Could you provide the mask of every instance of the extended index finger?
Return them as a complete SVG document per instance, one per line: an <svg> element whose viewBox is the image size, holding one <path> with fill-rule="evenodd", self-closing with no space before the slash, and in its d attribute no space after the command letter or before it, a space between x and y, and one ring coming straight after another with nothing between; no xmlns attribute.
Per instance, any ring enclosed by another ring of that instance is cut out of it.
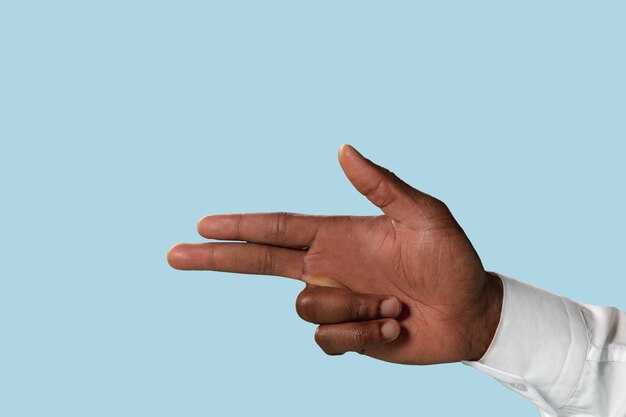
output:
<svg viewBox="0 0 626 417"><path fill-rule="evenodd" d="M327 216L311 215L283 212L275 212L271 213L251 213L206 215L197 224L198 233L206 238L224 240L238 240L286 247L299 248L308 247L314 239L320 225Z"/></svg>

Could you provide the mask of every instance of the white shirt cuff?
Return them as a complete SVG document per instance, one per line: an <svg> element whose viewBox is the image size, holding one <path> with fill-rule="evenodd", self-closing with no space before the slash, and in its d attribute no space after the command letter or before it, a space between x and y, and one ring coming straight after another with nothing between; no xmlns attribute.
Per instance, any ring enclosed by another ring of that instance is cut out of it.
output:
<svg viewBox="0 0 626 417"><path fill-rule="evenodd" d="M500 321L491 344L482 358L477 361L463 361L462 363L493 377L506 386L535 404L544 416L556 415L555 410L566 404L574 392L583 370L589 345L585 323L578 304L569 299L501 274L496 274L502 279L504 295Z"/></svg>

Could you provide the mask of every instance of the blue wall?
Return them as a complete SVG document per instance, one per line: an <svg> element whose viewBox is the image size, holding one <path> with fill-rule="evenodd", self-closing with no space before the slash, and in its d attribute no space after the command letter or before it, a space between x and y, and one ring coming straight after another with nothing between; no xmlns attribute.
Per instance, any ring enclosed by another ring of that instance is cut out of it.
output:
<svg viewBox="0 0 626 417"><path fill-rule="evenodd" d="M458 363L424 367L392 365L357 355L326 357L313 342L314 326L298 319L293 305L303 283L276 277L172 270L166 263L166 250L178 241L201 241L194 228L202 214L250 211L288 211L319 214L378 214L378 210L352 188L337 163L337 149L346 141L417 188L444 199L470 237L487 267L582 302L626 308L623 262L626 202L625 197L626 81L624 2L473 2L269 1L213 1L1 2L0 7L0 286L0 414L8 416L117 416L322 415L535 416L535 408L490 378Z"/></svg>

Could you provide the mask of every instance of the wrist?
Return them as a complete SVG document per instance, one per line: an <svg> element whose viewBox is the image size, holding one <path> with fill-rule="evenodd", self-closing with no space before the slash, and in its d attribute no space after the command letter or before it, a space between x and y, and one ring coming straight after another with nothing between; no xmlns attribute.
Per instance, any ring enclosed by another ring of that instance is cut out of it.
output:
<svg viewBox="0 0 626 417"><path fill-rule="evenodd" d="M492 272L486 272L486 277L484 294L481 298L481 305L478 310L475 320L469 330L470 344L469 353L466 360L471 361L477 361L482 358L490 346L500 321L503 298L503 286L501 278L496 274Z"/></svg>

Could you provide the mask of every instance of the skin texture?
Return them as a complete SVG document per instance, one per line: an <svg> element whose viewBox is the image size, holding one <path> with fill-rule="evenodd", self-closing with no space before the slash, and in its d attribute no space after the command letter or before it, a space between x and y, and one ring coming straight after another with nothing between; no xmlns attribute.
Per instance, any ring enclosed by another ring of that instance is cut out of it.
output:
<svg viewBox="0 0 626 417"><path fill-rule="evenodd" d="M468 238L443 202L408 185L391 172L367 159L349 145L342 145L338 157L343 171L356 189L382 210L383 214L376 216L324 216L289 213L249 213L208 215L198 222L198 231L204 238L235 241L176 245L168 252L168 261L174 268L186 270L209 270L282 276L301 280L308 284L296 300L296 310L303 319L320 324L314 339L327 354L337 354L353 351L390 362L421 365L479 359L487 349L498 325L502 301L502 288L500 278L486 271Z"/></svg>

